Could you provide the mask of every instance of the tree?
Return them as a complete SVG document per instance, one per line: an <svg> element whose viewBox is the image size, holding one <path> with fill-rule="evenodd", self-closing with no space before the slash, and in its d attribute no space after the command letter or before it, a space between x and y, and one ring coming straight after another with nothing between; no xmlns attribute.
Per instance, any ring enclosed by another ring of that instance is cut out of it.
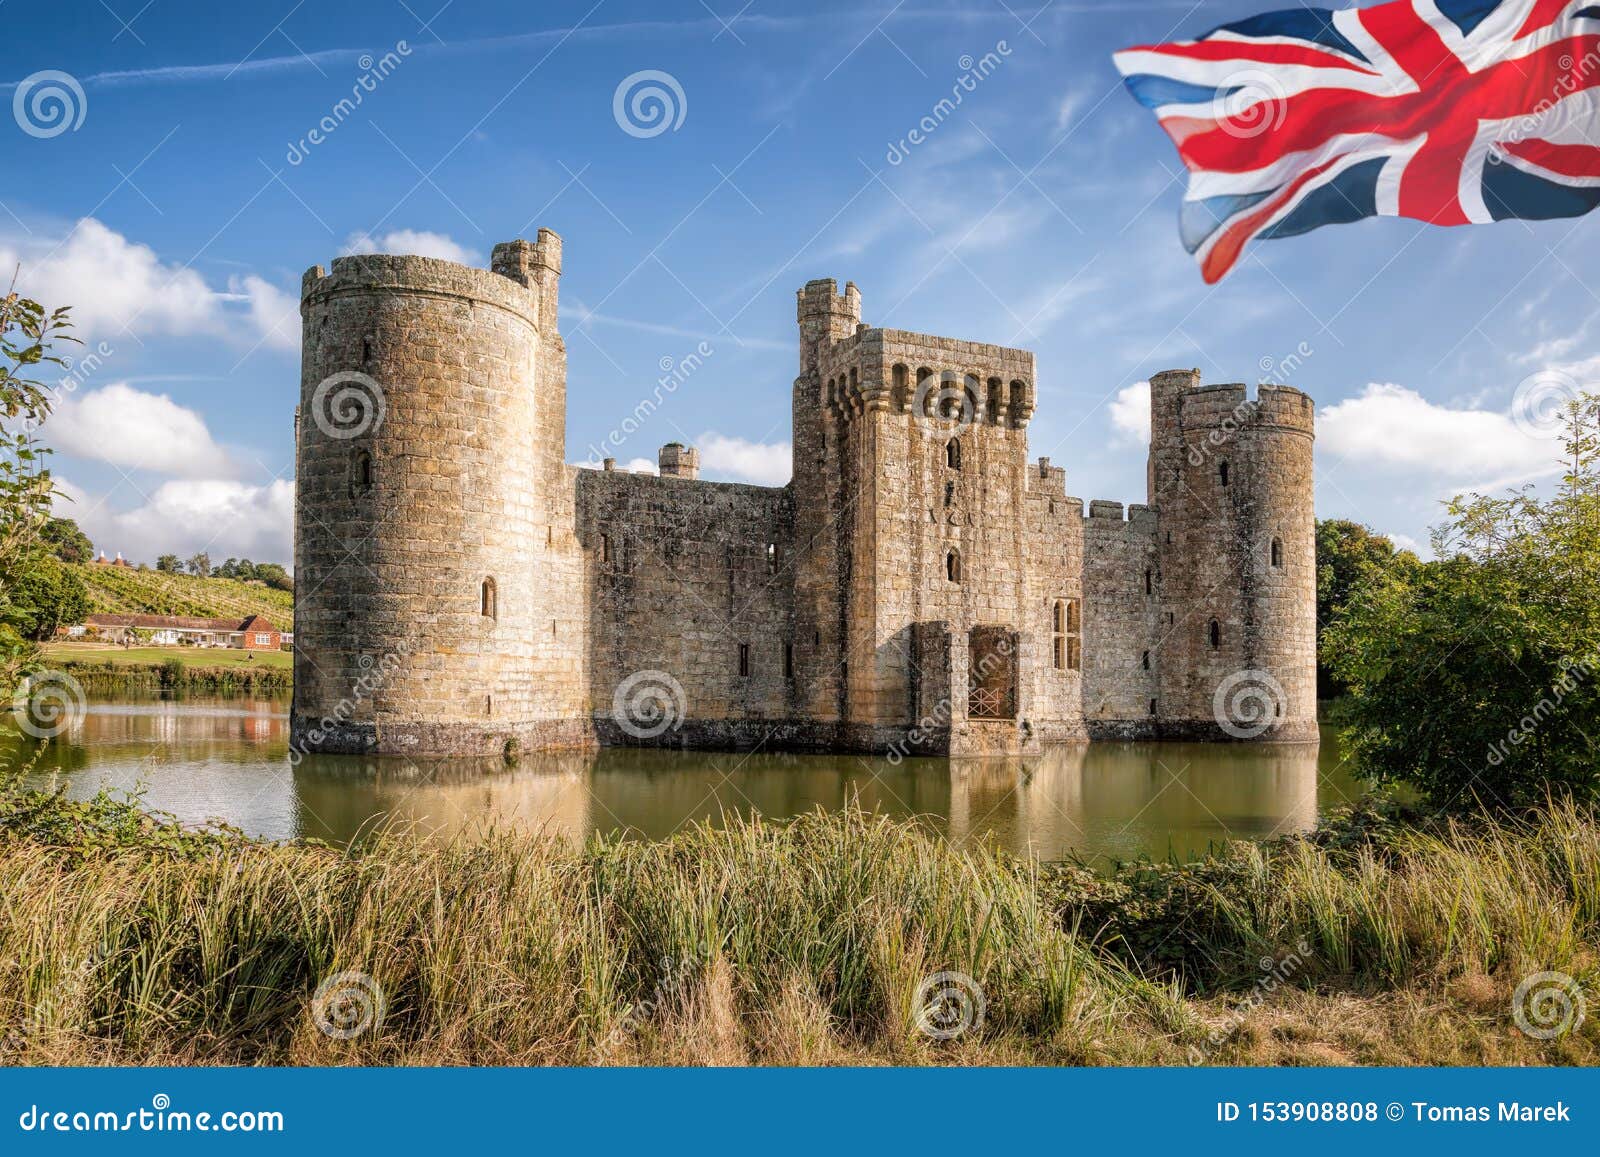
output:
<svg viewBox="0 0 1600 1157"><path fill-rule="evenodd" d="M1359 583L1371 574L1397 568L1404 574L1420 564L1414 552L1397 550L1390 539L1361 524L1349 520L1331 519L1317 521L1315 535L1317 567L1317 616L1319 635L1334 621ZM1318 699L1330 699L1347 690L1330 670L1319 646L1318 672Z"/></svg>
<svg viewBox="0 0 1600 1157"><path fill-rule="evenodd" d="M293 591L293 580L286 570L281 564L273 563L255 564L255 577L266 584L270 588L289 592Z"/></svg>
<svg viewBox="0 0 1600 1157"><path fill-rule="evenodd" d="M24 636L32 619L12 598L21 578L46 551L41 532L48 519L55 488L43 458L49 453L34 434L48 416L54 399L41 382L28 376L33 367L61 363L63 359L52 352L57 342L77 340L65 332L70 326L66 309L48 311L38 303L12 292L0 298L0 693L8 699L20 681L37 663L38 649Z"/></svg>
<svg viewBox="0 0 1600 1157"><path fill-rule="evenodd" d="M87 589L78 574L51 555L41 553L27 570L13 578L11 586L12 602L18 613L18 631L31 641L43 641L53 637L57 627L82 623L90 609Z"/></svg>
<svg viewBox="0 0 1600 1157"><path fill-rule="evenodd" d="M55 517L49 519L44 525L41 532L42 539L52 550L56 558L70 564L82 564L90 562L94 556L93 544L73 519Z"/></svg>
<svg viewBox="0 0 1600 1157"><path fill-rule="evenodd" d="M1542 497L1528 487L1502 496L1464 495L1447 504L1448 521L1433 536L1437 560L1409 570L1373 569L1359 581L1324 636L1333 673L1350 687L1340 713L1348 749L1362 773L1383 782L1410 781L1438 808L1516 808L1538 804L1552 794L1600 797L1600 397L1588 395L1571 403L1564 441L1569 468L1554 496Z"/></svg>
<svg viewBox="0 0 1600 1157"><path fill-rule="evenodd" d="M160 555L157 560L156 567L157 571L167 573L182 573L182 564L178 555L169 553Z"/></svg>
<svg viewBox="0 0 1600 1157"><path fill-rule="evenodd" d="M211 566L208 554L201 552L190 557L187 563L187 568L190 574L204 578L210 576Z"/></svg>

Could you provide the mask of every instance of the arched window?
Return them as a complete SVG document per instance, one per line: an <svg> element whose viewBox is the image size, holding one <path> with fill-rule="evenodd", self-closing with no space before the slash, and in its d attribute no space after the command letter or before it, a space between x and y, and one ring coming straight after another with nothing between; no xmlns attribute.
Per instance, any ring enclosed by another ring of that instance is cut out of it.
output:
<svg viewBox="0 0 1600 1157"><path fill-rule="evenodd" d="M367 450L356 450L353 455L351 465L350 490L352 497L358 497L369 492L373 484L373 471L371 455Z"/></svg>
<svg viewBox="0 0 1600 1157"><path fill-rule="evenodd" d="M1020 427L1028 409L1028 385L1022 380L1014 379L1009 384L1009 392L1008 416L1013 426Z"/></svg>
<svg viewBox="0 0 1600 1157"><path fill-rule="evenodd" d="M495 581L491 576L484 579L481 585L481 592L480 613L482 617L497 621L497 590Z"/></svg>
<svg viewBox="0 0 1600 1157"><path fill-rule="evenodd" d="M1005 416L1006 402L1003 382L998 378L992 377L987 380L987 418L990 424L995 425L1002 424Z"/></svg>
<svg viewBox="0 0 1600 1157"><path fill-rule="evenodd" d="M1217 620L1211 619L1208 625L1208 643L1214 650L1220 646L1220 626Z"/></svg>
<svg viewBox="0 0 1600 1157"><path fill-rule="evenodd" d="M1059 670L1080 670L1081 663L1080 606L1078 599L1055 599L1052 604L1051 616L1052 634L1052 665Z"/></svg>
<svg viewBox="0 0 1600 1157"><path fill-rule="evenodd" d="M768 573L776 573L778 569L778 545L774 542L767 542L765 550L765 554L767 565Z"/></svg>
<svg viewBox="0 0 1600 1157"><path fill-rule="evenodd" d="M911 396L908 367L903 364L897 364L892 367L891 379L892 383L892 402L895 412L904 412L908 410Z"/></svg>
<svg viewBox="0 0 1600 1157"><path fill-rule="evenodd" d="M1149 596L1153 595L1153 569L1148 567L1144 573L1144 582L1145 594Z"/></svg>
<svg viewBox="0 0 1600 1157"><path fill-rule="evenodd" d="M951 438L946 446L946 464L948 468L958 470L962 469L961 444L959 438Z"/></svg>
<svg viewBox="0 0 1600 1157"><path fill-rule="evenodd" d="M947 579L952 582L961 582L961 566L959 552L951 549L947 554L946 561Z"/></svg>
<svg viewBox="0 0 1600 1157"><path fill-rule="evenodd" d="M1283 565L1283 556L1282 543L1280 539L1275 538L1271 541L1270 550L1270 558L1271 566L1275 568L1281 568Z"/></svg>
<svg viewBox="0 0 1600 1157"><path fill-rule="evenodd" d="M1141 669L1146 671L1150 670L1150 652L1147 650L1142 653L1141 662Z"/></svg>
<svg viewBox="0 0 1600 1157"><path fill-rule="evenodd" d="M1219 474L1220 484L1224 487L1229 486L1229 464L1225 461L1219 462Z"/></svg>

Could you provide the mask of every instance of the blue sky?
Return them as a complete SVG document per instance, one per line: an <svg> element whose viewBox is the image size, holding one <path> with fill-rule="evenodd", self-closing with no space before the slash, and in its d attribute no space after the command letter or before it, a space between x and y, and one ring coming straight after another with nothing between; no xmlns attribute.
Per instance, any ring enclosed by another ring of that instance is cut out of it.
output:
<svg viewBox="0 0 1600 1157"><path fill-rule="evenodd" d="M1270 3L824 2L522 3L428 0L217 5L179 0L58 3L37 26L13 12L4 97L40 70L66 72L82 89L82 124L45 137L0 118L11 178L0 192L0 263L21 267L20 289L76 309L94 365L84 364L44 432L77 516L100 547L144 561L167 549L289 560L293 409L298 393L298 283L305 268L361 246L485 260L495 242L549 227L564 235L562 326L570 353L568 460L583 460L652 388L662 365L708 344L706 363L615 455L649 460L671 439L701 444L709 476L780 483L786 479L796 288L814 276L857 282L867 322L1034 349L1040 370L1031 451L1067 468L1069 493L1139 502L1145 490L1139 383L1158 368L1199 366L1208 381L1287 380L1319 401L1318 508L1421 543L1450 492L1548 476L1558 449L1540 422L1513 418L1519 384L1588 382L1600 374L1597 296L1585 279L1600 255L1594 219L1447 229L1380 219L1257 246L1221 284L1207 288L1176 237L1182 169L1159 127L1121 88L1109 54L1130 44L1189 37ZM620 82L645 69L669 74L682 92L681 123L653 136L623 131L612 106ZM394 64L318 144L307 136L388 52Z"/></svg>

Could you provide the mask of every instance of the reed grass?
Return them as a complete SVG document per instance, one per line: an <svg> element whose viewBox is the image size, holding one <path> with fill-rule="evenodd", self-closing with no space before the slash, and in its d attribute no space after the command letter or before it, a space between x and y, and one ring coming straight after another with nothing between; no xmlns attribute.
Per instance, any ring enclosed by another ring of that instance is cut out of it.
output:
<svg viewBox="0 0 1600 1157"><path fill-rule="evenodd" d="M1520 825L1391 832L1353 849L1304 840L1237 848L1190 868L1140 866L1109 880L945 843L918 825L851 810L775 824L757 818L698 825L662 842L599 838L582 849L517 830L488 830L446 844L383 828L348 848L251 842L229 832L181 833L103 800L84 805L11 795L0 810L0 1031L6 1060L25 1063L1113 1063L1331 1059L1405 1061L1595 1061L1600 1049L1592 1021L1552 1043L1518 1034L1504 998L1525 971L1560 969L1595 991L1600 882L1600 825L1589 811L1559 804ZM984 1017L952 1041L929 1039L918 1002L927 977L942 971L970 976L984 997ZM318 1028L318 985L347 972L368 978L383 1007L347 1040ZM1263 958L1295 954L1274 1001L1238 1022ZM43 815L53 806L75 811L71 822Z"/></svg>

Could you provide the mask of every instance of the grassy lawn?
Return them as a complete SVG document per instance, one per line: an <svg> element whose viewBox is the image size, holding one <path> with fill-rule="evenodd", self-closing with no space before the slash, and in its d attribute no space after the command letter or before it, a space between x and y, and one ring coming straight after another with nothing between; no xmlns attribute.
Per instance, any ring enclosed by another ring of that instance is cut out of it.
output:
<svg viewBox="0 0 1600 1157"><path fill-rule="evenodd" d="M176 658L187 667L228 667L243 666L288 669L292 666L292 655L285 651L246 651L227 648L161 647L153 646L124 648L99 644L68 643L49 643L42 648L46 659L53 662L75 661L96 663L135 664L161 664Z"/></svg>

